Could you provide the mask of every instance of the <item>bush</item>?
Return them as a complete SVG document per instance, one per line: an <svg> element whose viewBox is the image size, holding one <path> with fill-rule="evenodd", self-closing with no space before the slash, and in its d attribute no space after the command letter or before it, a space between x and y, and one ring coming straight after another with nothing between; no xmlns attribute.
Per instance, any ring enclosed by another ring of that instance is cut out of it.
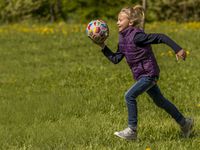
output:
<svg viewBox="0 0 200 150"><path fill-rule="evenodd" d="M0 18L1 22L14 22L23 20L28 18L40 20L45 21L50 21L52 22L60 20L64 20L68 22L84 22L93 19L97 18L108 19L117 19L117 15L121 8L125 6L131 6L137 3L142 3L142 0L120 0L116 1L104 0L75 0L77 1L69 0L0 0ZM200 0L189 0L185 1L179 0L147 0L147 6L146 17L147 21L167 20L186 21L200 21Z"/></svg>

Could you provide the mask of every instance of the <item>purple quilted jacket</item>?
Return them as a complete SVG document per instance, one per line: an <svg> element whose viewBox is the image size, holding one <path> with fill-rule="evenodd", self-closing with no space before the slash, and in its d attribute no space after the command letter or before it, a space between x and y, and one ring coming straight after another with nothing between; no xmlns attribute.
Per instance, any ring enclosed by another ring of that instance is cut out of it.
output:
<svg viewBox="0 0 200 150"><path fill-rule="evenodd" d="M119 33L119 53L120 51L124 55L129 66L132 72L135 79L138 80L140 77L145 76L159 76L159 72L160 72L157 62L153 53L151 45L139 46L135 44L133 39L136 33L139 32L143 32L143 31L137 28L131 26Z"/></svg>

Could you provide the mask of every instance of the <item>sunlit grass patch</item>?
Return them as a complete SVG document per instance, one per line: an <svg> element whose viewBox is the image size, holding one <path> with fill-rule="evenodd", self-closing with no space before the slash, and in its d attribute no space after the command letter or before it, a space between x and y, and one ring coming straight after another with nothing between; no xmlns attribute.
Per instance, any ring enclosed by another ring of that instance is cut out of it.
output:
<svg viewBox="0 0 200 150"><path fill-rule="evenodd" d="M164 95L177 106L184 115L193 117L195 120L195 131L191 138L187 139L183 139L180 134L179 126L163 111L155 106L151 99L145 94L138 97L138 112L139 117L138 140L133 142L129 142L119 139L113 135L114 132L127 126L127 114L126 105L124 101L124 93L134 82L129 68L124 59L120 64L116 65L111 64L103 55L99 47L92 43L85 33L86 24L67 24L63 22L56 24L13 24L0 26L0 68L1 72L0 77L0 149L95 149L125 149L152 150L156 149L160 150L181 150L188 149L195 150L199 148L199 125L200 97L199 90L200 80L199 61L200 57L199 52L200 51L198 42L200 39L199 23L186 23L184 24L169 22L146 24L146 30L148 33L157 32L161 32L168 35L184 48L189 56L186 60L177 62L173 51L165 45L153 45L153 49L161 69L160 79L158 83ZM107 21L111 30L110 36L106 42L109 47L114 51L116 50L118 38L116 23Z"/></svg>

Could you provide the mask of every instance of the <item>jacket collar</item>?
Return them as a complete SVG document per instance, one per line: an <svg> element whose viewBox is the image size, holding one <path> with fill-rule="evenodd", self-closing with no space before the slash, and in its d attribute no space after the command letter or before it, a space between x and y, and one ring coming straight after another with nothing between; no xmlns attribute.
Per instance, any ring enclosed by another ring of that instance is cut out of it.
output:
<svg viewBox="0 0 200 150"><path fill-rule="evenodd" d="M132 31L135 29L133 26L130 26L128 27L122 31L120 32L119 33L120 36L124 37L128 36L131 32Z"/></svg>

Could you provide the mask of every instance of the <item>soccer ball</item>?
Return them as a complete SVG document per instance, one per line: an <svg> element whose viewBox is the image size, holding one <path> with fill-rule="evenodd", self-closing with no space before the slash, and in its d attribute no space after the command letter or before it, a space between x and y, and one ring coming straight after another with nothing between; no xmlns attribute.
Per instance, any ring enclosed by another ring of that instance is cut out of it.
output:
<svg viewBox="0 0 200 150"><path fill-rule="evenodd" d="M91 39L96 43L98 44L102 43L106 40L109 35L109 29L107 25L104 21L100 20L95 20L91 21L87 26L86 31L87 36Z"/></svg>

